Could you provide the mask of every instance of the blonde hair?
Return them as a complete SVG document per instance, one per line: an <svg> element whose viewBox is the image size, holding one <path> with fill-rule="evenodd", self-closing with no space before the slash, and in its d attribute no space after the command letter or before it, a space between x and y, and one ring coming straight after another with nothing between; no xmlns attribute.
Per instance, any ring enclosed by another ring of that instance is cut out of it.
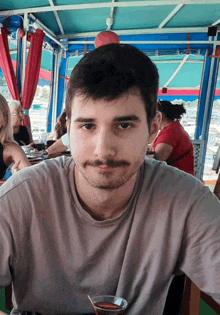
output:
<svg viewBox="0 0 220 315"><path fill-rule="evenodd" d="M13 138L13 134L11 124L11 116L8 104L5 98L0 94L0 111L3 115L3 118L5 118L7 123L6 124L5 126L0 127L0 142L2 145L8 143L14 142Z"/></svg>
<svg viewBox="0 0 220 315"><path fill-rule="evenodd" d="M21 107L21 105L20 101L11 99L8 103L8 104L9 107L11 114L13 110L18 107Z"/></svg>

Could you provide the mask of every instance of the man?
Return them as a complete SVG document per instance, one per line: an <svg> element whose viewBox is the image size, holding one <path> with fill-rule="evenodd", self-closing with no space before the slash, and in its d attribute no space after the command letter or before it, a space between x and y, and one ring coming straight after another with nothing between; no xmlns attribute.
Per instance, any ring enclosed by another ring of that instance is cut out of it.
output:
<svg viewBox="0 0 220 315"><path fill-rule="evenodd" d="M12 281L14 294L13 298L14 308L13 315L25 311L47 314L87 314L93 311L87 296L108 294L124 297L128 302L127 315L162 315L168 289L173 276L181 272L185 273L204 291L220 303L220 207L217 198L193 176L153 159L145 159L145 153L149 142L158 130L156 115L158 83L159 79L157 69L150 59L137 49L129 45L112 44L100 47L85 55L74 69L69 80L66 99L66 109L70 124L70 143L72 158L62 157L52 159L18 172L1 187L0 210L0 286L4 287Z"/></svg>

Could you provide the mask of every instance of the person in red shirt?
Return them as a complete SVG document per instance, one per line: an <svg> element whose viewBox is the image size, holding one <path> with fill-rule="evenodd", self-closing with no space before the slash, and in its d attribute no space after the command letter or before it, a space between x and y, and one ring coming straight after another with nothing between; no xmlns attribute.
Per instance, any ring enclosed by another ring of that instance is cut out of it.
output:
<svg viewBox="0 0 220 315"><path fill-rule="evenodd" d="M152 148L155 152L155 159L165 161L170 165L179 168L179 169L191 174L194 175L194 161L193 146L190 140L189 136L182 126L179 121L182 117L182 116L186 111L183 105L173 104L168 101L159 101L158 104L158 109L162 114L162 120L160 126L160 132L156 138L153 143Z"/></svg>

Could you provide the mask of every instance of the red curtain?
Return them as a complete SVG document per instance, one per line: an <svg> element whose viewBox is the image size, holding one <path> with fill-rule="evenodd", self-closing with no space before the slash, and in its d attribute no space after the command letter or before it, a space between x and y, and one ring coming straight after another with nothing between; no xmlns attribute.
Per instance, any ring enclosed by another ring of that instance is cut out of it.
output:
<svg viewBox="0 0 220 315"><path fill-rule="evenodd" d="M26 67L25 78L23 94L22 101L22 106L24 110L29 110L30 107L34 98L38 82L41 63L42 49L43 42L45 35L43 31L39 29L37 29L35 33L30 37L30 42L31 42L29 50L28 58ZM29 115L25 115L24 117L23 124L30 127L30 122Z"/></svg>
<svg viewBox="0 0 220 315"><path fill-rule="evenodd" d="M0 31L0 65L4 74L6 81L8 87L13 99L19 100L20 102L20 97L18 88L15 75L13 68L8 42L7 28L1 28Z"/></svg>

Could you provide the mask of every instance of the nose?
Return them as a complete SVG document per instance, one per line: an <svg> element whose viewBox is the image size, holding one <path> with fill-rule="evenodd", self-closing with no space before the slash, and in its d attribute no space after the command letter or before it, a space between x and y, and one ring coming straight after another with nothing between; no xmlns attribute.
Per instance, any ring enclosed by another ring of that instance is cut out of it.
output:
<svg viewBox="0 0 220 315"><path fill-rule="evenodd" d="M111 132L109 132L106 130L100 130L94 140L95 140L95 147L94 154L97 158L101 160L105 160L109 158L113 158L116 154L116 139L114 139L114 137Z"/></svg>

